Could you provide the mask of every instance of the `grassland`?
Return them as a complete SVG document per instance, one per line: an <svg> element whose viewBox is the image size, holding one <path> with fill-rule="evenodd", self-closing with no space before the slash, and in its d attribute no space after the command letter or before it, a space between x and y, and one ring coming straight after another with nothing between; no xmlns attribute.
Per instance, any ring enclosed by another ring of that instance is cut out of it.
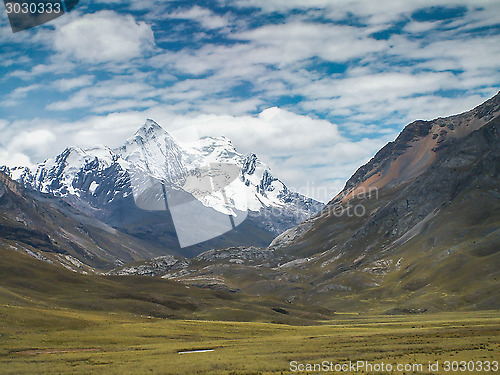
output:
<svg viewBox="0 0 500 375"><path fill-rule="evenodd" d="M0 248L0 374L147 374L290 374L290 362L320 364L323 360L341 364L350 361L367 361L372 364L428 364L447 360L488 361L500 360L500 311L471 311L397 315L367 313L342 314L309 305L301 305L274 298L201 289L157 278L139 277L106 277L94 275L83 275L39 261L15 251ZM178 352L213 348L210 352L183 354ZM277 308L286 309L286 313L279 313ZM421 371L426 374L443 372Z"/></svg>
<svg viewBox="0 0 500 375"><path fill-rule="evenodd" d="M140 317L129 314L78 311L66 309L29 308L4 305L0 307L0 374L64 373L133 374L153 373L170 374L199 374L204 373L231 374L273 374L290 373L290 361L301 363L320 363L325 360L337 363L362 360L370 363L415 364L442 363L446 360L491 361L500 359L500 312L443 313L432 315L390 316L364 316L352 314L336 315L333 320L312 326L296 326L270 323L179 320ZM213 349L213 352L179 354L179 351ZM425 366L423 373L446 373L442 371L428 372Z"/></svg>

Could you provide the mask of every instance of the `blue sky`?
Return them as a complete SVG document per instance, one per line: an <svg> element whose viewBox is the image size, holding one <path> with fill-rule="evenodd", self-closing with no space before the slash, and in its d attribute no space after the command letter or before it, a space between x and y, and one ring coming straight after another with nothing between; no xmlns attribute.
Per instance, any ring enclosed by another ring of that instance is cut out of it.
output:
<svg viewBox="0 0 500 375"><path fill-rule="evenodd" d="M183 1L129 0L81 1L73 11L43 26L12 34L5 11L0 14L0 165L33 165L71 145L86 147L99 144L117 147L149 118L153 118L168 131L194 125L201 135L226 135L242 153L254 152L289 186L322 200L328 200L338 191L353 172L411 121L455 114L471 108L497 93L500 85L500 1L446 1L243 0Z"/></svg>

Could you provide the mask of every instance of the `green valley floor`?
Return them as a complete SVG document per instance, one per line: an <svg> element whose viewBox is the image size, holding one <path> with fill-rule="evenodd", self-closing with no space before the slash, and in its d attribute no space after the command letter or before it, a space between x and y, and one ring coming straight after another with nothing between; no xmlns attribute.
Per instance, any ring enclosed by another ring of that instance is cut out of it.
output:
<svg viewBox="0 0 500 375"><path fill-rule="evenodd" d="M495 373L495 361L500 360L500 312L496 311L405 315L401 316L336 314L333 319L306 326L252 322L236 322L159 319L125 313L88 312L72 309L2 305L0 309L0 374L76 373L89 374L260 374L326 373L318 370L326 370L330 373L354 374L373 373L414 373L431 374L464 373ZM461 361L475 371L445 371L447 366L460 366ZM350 361L360 366L354 371L346 367L340 371L342 365L347 366ZM392 371L381 371L381 365L392 365ZM478 371L479 365L485 370L490 366L490 371Z"/></svg>

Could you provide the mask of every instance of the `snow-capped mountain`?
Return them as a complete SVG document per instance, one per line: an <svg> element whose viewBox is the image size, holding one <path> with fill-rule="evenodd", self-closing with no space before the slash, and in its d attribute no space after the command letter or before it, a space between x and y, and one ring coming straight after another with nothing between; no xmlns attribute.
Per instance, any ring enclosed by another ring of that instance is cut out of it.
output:
<svg viewBox="0 0 500 375"><path fill-rule="evenodd" d="M180 183L186 185L194 171L198 172L207 166L237 166L237 171L232 181L224 187L224 194L204 194L197 188L188 191L204 206L224 214L236 216L236 212L248 210L250 218L254 218L255 224L273 234L277 234L301 222L322 208L322 204L314 200L288 190L284 183L272 175L270 169L253 154L243 155L236 150L229 139L222 137L206 137L190 142L182 142L174 138L153 120L148 120L139 130L120 147L112 149L102 145L87 149L76 147L69 147L56 157L50 158L31 169L27 168L15 168L10 171L10 175L30 189L65 199L69 201L87 204L90 210L100 212L116 208L122 201L133 199L137 183L133 181L133 171L140 171L147 176L175 189Z"/></svg>

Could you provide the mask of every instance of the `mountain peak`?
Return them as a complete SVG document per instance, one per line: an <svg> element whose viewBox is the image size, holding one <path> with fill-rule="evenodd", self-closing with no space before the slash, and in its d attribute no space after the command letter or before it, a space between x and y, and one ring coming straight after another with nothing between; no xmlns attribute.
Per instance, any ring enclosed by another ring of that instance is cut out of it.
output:
<svg viewBox="0 0 500 375"><path fill-rule="evenodd" d="M158 123L153 120L148 118L144 124L145 125L141 126L135 133L136 137L138 135L144 137L148 137L152 136L155 137L155 136L168 134Z"/></svg>
<svg viewBox="0 0 500 375"><path fill-rule="evenodd" d="M78 146L67 146L63 151L62 153L57 156L58 160L67 159L68 157L72 157L77 158L84 157L86 154L85 150Z"/></svg>

